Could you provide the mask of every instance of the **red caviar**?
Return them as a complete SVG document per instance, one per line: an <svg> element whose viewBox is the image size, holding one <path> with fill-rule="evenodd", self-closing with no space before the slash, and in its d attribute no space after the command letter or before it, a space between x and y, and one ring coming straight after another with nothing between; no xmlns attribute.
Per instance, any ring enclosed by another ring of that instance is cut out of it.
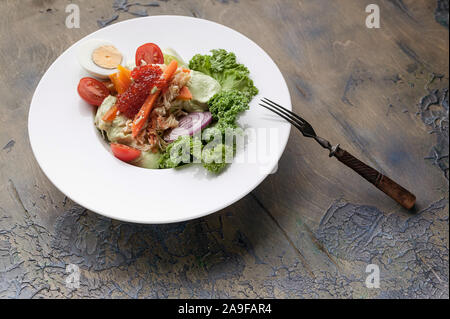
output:
<svg viewBox="0 0 450 319"><path fill-rule="evenodd" d="M163 73L160 67L155 65L146 65L137 67L130 73L134 81L124 93L118 95L117 106L118 110L127 117L131 119L135 117L148 96L152 91L155 86L159 89L164 89L166 83L161 77L162 73Z"/></svg>

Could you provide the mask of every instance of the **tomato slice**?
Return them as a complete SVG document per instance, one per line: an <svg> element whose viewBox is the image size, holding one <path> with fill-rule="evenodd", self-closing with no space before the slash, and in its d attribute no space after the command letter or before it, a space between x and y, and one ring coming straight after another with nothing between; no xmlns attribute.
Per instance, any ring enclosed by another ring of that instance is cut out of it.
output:
<svg viewBox="0 0 450 319"><path fill-rule="evenodd" d="M155 44L151 43L147 43L139 47L136 52L136 66L140 66L142 62L142 60L144 61L148 64L163 64L164 62L164 57L162 52L160 48Z"/></svg>
<svg viewBox="0 0 450 319"><path fill-rule="evenodd" d="M136 159L141 155L141 151L131 147L121 144L117 144L113 143L110 145L113 153L115 157L125 162L130 162Z"/></svg>
<svg viewBox="0 0 450 319"><path fill-rule="evenodd" d="M110 93L107 87L101 82L93 78L85 77L80 80L78 87L78 92L81 98L85 100L88 103L95 106L100 106L104 100Z"/></svg>

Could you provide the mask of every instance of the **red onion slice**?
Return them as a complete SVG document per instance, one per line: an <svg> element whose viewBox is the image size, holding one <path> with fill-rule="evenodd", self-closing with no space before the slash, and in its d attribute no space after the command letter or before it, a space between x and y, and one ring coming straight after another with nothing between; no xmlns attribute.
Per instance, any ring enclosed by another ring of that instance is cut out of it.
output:
<svg viewBox="0 0 450 319"><path fill-rule="evenodd" d="M188 114L179 121L179 127L175 128L169 133L165 135L164 140L170 143L174 141L179 138L177 137L184 136L192 136L196 133L204 128L212 122L212 116L210 112L194 112Z"/></svg>

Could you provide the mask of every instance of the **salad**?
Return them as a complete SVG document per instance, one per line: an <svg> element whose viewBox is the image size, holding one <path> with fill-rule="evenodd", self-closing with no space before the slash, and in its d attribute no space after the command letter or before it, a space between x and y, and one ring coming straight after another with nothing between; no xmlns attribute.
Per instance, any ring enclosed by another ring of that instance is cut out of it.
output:
<svg viewBox="0 0 450 319"><path fill-rule="evenodd" d="M234 156L236 149L234 144L228 146L225 142L226 133L238 129L237 119L240 114L249 108L249 103L258 91L250 77L248 68L237 62L235 54L222 49L212 50L210 54L205 55L197 54L187 64L173 49L168 49L163 52L156 44L148 43L139 47L132 61L124 62L124 56L110 42L99 40L91 40L81 45L78 54L79 63L93 76L80 79L77 91L83 100L97 108L94 123L110 146L113 155L123 161L139 167L154 169L175 168L191 162L202 164L208 171L219 173L227 167L226 155Z"/></svg>

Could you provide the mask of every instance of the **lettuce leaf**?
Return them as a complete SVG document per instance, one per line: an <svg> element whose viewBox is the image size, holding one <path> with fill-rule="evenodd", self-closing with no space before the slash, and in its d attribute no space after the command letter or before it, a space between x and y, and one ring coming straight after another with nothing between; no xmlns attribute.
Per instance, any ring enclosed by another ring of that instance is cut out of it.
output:
<svg viewBox="0 0 450 319"><path fill-rule="evenodd" d="M167 48L163 50L164 62L164 64L168 65L172 60L176 60L177 61L179 66L182 67L187 67L187 64L183 59L174 49L170 48Z"/></svg>
<svg viewBox="0 0 450 319"><path fill-rule="evenodd" d="M237 90L246 95L250 99L259 92L258 90L249 76L250 73L247 67L237 62L235 54L222 49L212 50L212 55L204 55L196 54L191 60L189 64L189 68L206 74L217 80L221 85L223 91L228 91Z"/></svg>

